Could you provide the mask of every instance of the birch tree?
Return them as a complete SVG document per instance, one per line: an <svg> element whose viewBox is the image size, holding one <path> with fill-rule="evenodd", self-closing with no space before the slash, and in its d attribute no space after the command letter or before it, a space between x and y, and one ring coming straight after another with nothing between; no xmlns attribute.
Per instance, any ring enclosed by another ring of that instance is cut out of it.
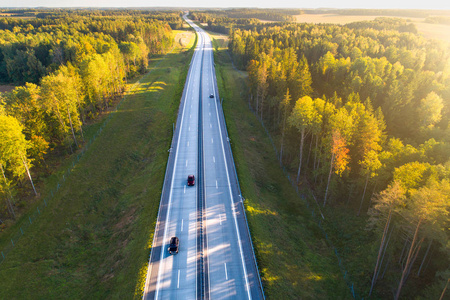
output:
<svg viewBox="0 0 450 300"><path fill-rule="evenodd" d="M308 96L304 96L297 101L293 110L288 120L289 124L294 127L299 131L300 135L299 163L297 175L297 185L299 182L302 164L303 152L304 141L306 137L315 127L319 127L321 123L321 116L316 110L313 104L313 100Z"/></svg>
<svg viewBox="0 0 450 300"><path fill-rule="evenodd" d="M30 162L27 156L27 150L29 147L29 143L25 140L25 136L22 132L23 128L21 124L15 118L10 116L0 115L0 164L4 178L6 181L6 176L4 176L4 172L11 174L12 177L21 178L26 173L29 179L36 197L37 193L30 173Z"/></svg>
<svg viewBox="0 0 450 300"><path fill-rule="evenodd" d="M282 124L281 141L280 152L280 156L279 161L280 159L280 165L282 165L283 154L284 148L284 140L286 129L286 124L290 107L291 97L289 93L289 89L287 89L286 94L285 94L283 99L280 103L280 108L282 115Z"/></svg>
<svg viewBox="0 0 450 300"><path fill-rule="evenodd" d="M81 125L80 114L77 105L78 92L73 80L69 76L65 76L61 71L57 74L54 74L44 77L41 84L42 96L45 100L46 109L51 114L55 116L59 124L59 131L62 136L70 132L77 147L78 147L78 142L76 136L76 131L81 130Z"/></svg>
<svg viewBox="0 0 450 300"><path fill-rule="evenodd" d="M328 174L328 178L324 197L323 206L326 205L330 182L333 171L338 175L341 175L347 168L350 159L348 155L349 151L348 145L348 141L350 141L353 131L353 118L345 108L341 108L331 117L330 123L332 130L331 135L328 139L330 144L330 168Z"/></svg>

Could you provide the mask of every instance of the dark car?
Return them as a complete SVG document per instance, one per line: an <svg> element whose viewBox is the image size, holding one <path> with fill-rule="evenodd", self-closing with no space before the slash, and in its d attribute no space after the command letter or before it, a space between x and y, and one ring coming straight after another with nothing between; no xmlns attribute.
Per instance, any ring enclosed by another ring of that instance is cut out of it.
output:
<svg viewBox="0 0 450 300"><path fill-rule="evenodd" d="M188 175L187 184L189 186L194 186L195 184L195 176L193 175Z"/></svg>
<svg viewBox="0 0 450 300"><path fill-rule="evenodd" d="M209 98L214 98L214 95L212 94L210 94Z"/></svg>
<svg viewBox="0 0 450 300"><path fill-rule="evenodd" d="M178 237L171 237L169 245L168 250L170 254L177 254L179 249L179 241Z"/></svg>

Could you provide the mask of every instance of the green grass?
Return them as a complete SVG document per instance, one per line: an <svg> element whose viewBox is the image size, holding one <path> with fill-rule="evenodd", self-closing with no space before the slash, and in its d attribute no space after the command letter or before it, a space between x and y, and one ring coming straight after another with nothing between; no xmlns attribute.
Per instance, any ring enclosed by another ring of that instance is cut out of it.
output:
<svg viewBox="0 0 450 300"><path fill-rule="evenodd" d="M273 149L265 132L258 120L248 108L248 104L245 98L246 84L245 72L233 70L230 59L225 50L226 45L220 40L225 38L214 34L213 41L216 50L215 58L220 96L224 98L224 108L239 179L245 202L246 212L267 299L348 299L352 298L338 266L338 262L331 248L326 242L321 231L311 216L305 202L299 198L280 168Z"/></svg>
<svg viewBox="0 0 450 300"><path fill-rule="evenodd" d="M60 298L127 299L141 297L156 218L172 134L172 124L175 119L192 52L178 49L173 52L152 62L150 67L160 61L153 71L142 77L99 136L92 144L48 206L19 241L0 267L0 299L51 299ZM87 137L97 131L104 119L86 129ZM43 189L43 194L53 188L54 180L50 177ZM65 171L71 160L64 162L54 176ZM9 231L1 235L0 245L6 243ZM18 230L13 227L6 231Z"/></svg>

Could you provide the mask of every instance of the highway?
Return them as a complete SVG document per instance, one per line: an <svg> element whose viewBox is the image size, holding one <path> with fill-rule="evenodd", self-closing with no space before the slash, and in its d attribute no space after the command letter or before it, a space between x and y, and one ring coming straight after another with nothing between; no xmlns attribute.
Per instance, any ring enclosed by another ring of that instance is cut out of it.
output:
<svg viewBox="0 0 450 300"><path fill-rule="evenodd" d="M143 298L148 299L264 299L251 241L249 234L225 123L220 101L215 75L212 44L208 34L184 16L185 20L197 31L198 40L188 73L181 101L164 183L157 223L155 231ZM176 235L180 241L179 254L170 255L167 250L169 238ZM196 176L195 186L187 186L187 177L190 173Z"/></svg>

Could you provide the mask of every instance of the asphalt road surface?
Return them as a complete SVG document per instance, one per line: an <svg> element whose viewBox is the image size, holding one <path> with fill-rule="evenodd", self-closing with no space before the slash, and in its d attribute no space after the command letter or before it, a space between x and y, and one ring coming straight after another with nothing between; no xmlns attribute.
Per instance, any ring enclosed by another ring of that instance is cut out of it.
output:
<svg viewBox="0 0 450 300"><path fill-rule="evenodd" d="M212 44L208 35L201 29L185 17L186 21L197 31L198 41L191 63L180 105L176 128L170 152L152 248L143 299L263 299L264 298L244 211L222 109L220 102L215 75ZM174 255L169 254L167 248L171 236L177 236L180 241L179 253ZM196 176L195 186L187 186L187 177L190 173Z"/></svg>

